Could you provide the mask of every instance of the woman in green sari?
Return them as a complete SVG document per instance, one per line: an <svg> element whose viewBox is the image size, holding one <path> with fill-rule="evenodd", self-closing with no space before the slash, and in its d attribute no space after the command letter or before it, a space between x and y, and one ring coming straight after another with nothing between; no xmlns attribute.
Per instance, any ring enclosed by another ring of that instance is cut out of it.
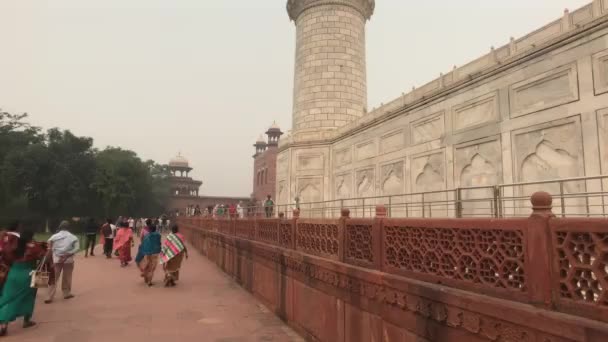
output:
<svg viewBox="0 0 608 342"><path fill-rule="evenodd" d="M14 260L9 271L0 301L0 336L7 335L8 324L20 317L24 319L23 327L28 328L33 326L37 323L31 320L33 314L36 296L36 289L30 287L31 279L30 273L36 268L37 262L45 256L47 251L44 244L40 244L33 241L33 234L30 230L29 232L23 232L18 240L17 247L14 253Z"/></svg>

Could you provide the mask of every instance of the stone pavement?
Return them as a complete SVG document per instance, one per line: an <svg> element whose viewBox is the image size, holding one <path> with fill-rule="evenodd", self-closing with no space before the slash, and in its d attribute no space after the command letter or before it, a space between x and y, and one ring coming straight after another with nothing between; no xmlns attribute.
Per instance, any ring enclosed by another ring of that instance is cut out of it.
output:
<svg viewBox="0 0 608 342"><path fill-rule="evenodd" d="M9 336L0 340L8 342L105 342L109 341L132 342L176 341L181 342L200 341L221 342L267 341L304 341L257 301L252 295L238 286L195 250L191 249L190 258L184 261L180 282L176 288L163 288L162 283L162 268L158 268L155 277L156 286L149 288L144 285L134 264L126 268L120 268L118 259L109 260L101 256L85 259L81 254L76 261L73 286L76 297L70 300L63 300L60 294L53 304L47 305L43 303L46 290L39 291L34 317L39 326L26 330L21 329L21 319L9 327Z"/></svg>

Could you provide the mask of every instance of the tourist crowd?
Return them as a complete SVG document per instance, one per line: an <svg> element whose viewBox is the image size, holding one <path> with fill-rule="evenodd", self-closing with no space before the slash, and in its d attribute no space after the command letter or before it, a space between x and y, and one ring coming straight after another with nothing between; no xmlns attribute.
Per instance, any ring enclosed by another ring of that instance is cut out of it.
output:
<svg viewBox="0 0 608 342"><path fill-rule="evenodd" d="M210 218L230 218L234 219L238 218L241 219L254 216L262 215L261 208L263 211L263 215L268 218L272 217L274 214L274 209L275 205L271 195L268 195L266 199L261 202L261 207L245 207L241 201L237 204L232 203L228 204L218 204L201 209L199 205L192 207L188 207L186 211L186 216L200 216Z"/></svg>
<svg viewBox="0 0 608 342"><path fill-rule="evenodd" d="M74 269L75 256L81 249L79 238L73 234L69 221L62 221L55 232L47 241L35 241L33 232L23 228L19 222L12 223L7 230L0 232L0 336L6 336L9 324L22 316L24 329L37 324L32 320L38 288L47 288L47 294L44 303L50 304L54 301L57 285L60 279L63 299L72 299L72 277ZM132 259L131 251L138 240L138 246L135 261L141 276L147 286L154 286L153 280L157 265L162 265L164 272L164 287L176 287L183 258L189 258L184 237L180 232L178 227L175 223L168 232L169 221L165 216L154 219L139 219L119 217L116 221L108 218L101 226L92 218L86 222L84 233L85 243L84 254L86 258L94 256L98 234L105 258L112 259L113 255L118 257L121 267L128 267Z"/></svg>

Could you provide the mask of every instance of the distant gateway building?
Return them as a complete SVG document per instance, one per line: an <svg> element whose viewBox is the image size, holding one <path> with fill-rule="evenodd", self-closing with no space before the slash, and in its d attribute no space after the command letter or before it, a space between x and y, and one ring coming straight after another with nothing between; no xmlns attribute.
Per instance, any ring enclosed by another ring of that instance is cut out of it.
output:
<svg viewBox="0 0 608 342"><path fill-rule="evenodd" d="M374 12L375 0L288 0L287 11L296 26L296 55L294 85L292 134L281 140L277 160L277 195L279 204L292 203L297 195L304 202L436 191L461 187L480 186L608 174L608 1L597 0L573 12L566 11L562 17L529 34L490 51L476 60L440 75L434 80L372 111L367 111L365 40L365 24ZM583 192L598 186L591 181L581 181L565 185L565 193ZM537 186L513 188L511 195L528 196ZM446 193L439 193L432 200L451 200ZM560 192L552 183L541 188L550 192Z"/></svg>
<svg viewBox="0 0 608 342"><path fill-rule="evenodd" d="M249 202L249 197L232 197L200 196L199 191L202 181L192 179L188 173L193 170L190 166L188 160L179 154L176 157L170 160L168 165L172 175L170 179L171 184L170 188L171 193L167 207L167 211L172 214L185 215L193 215L196 207L200 208L201 212L204 212L205 208L216 205L237 204L242 201L244 204Z"/></svg>

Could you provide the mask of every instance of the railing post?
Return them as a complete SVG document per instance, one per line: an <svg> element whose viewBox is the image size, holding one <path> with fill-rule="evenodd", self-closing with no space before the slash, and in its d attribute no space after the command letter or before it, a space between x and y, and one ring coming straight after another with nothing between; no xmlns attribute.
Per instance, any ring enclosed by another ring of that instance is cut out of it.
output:
<svg viewBox="0 0 608 342"><path fill-rule="evenodd" d="M339 249L338 253L339 261L341 262L345 262L345 258L346 240L346 222L350 217L350 209L341 209L341 216L339 225L338 238Z"/></svg>
<svg viewBox="0 0 608 342"><path fill-rule="evenodd" d="M376 206L376 210L374 222L372 226L372 246L374 262L374 268L378 270L383 270L384 261L383 234L383 224L384 220L387 216L387 209L382 205Z"/></svg>
<svg viewBox="0 0 608 342"><path fill-rule="evenodd" d="M552 198L550 194L546 192L537 192L532 195L531 200L533 211L528 219L527 232L527 239L525 247L525 264L526 283L528 288L531 304L548 308L552 305L552 268L551 257L552 253L549 224L549 220L555 217L552 211Z"/></svg>
<svg viewBox="0 0 608 342"><path fill-rule="evenodd" d="M293 250L296 250L297 246L297 223L299 219L300 215L300 211L299 209L295 209L293 210L292 227L292 238L291 245Z"/></svg>
<svg viewBox="0 0 608 342"><path fill-rule="evenodd" d="M500 207L500 187L495 185L493 188L493 214L495 218L502 217Z"/></svg>
<svg viewBox="0 0 608 342"><path fill-rule="evenodd" d="M421 204L422 210L422 218L426 217L425 216L425 200L424 195L426 194L422 193L422 200Z"/></svg>
<svg viewBox="0 0 608 342"><path fill-rule="evenodd" d="M565 206L564 191L563 182L561 181L559 182L560 194L561 212L561 217L565 217Z"/></svg>
<svg viewBox="0 0 608 342"><path fill-rule="evenodd" d="M462 209L463 211L462 204L462 194L461 189L460 187L456 189L456 218L462 218Z"/></svg>

